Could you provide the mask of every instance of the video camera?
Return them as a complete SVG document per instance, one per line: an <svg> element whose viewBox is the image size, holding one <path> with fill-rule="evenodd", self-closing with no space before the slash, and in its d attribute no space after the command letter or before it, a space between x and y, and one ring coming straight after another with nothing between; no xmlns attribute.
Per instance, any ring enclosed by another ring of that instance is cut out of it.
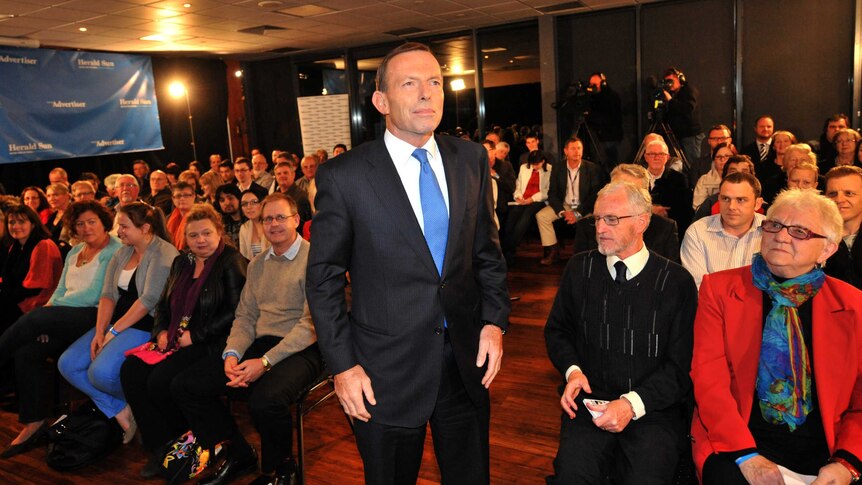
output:
<svg viewBox="0 0 862 485"><path fill-rule="evenodd" d="M561 102L555 102L551 104L551 107L556 110L566 109L570 108L580 115L587 115L589 111L589 102L590 96L596 92L593 86L580 80L577 80L568 85Z"/></svg>
<svg viewBox="0 0 862 485"><path fill-rule="evenodd" d="M663 79L662 81L650 98L652 102L650 110L648 114L648 119L652 121L662 121L664 115L667 109L667 104L664 92L670 92L673 87L673 79Z"/></svg>

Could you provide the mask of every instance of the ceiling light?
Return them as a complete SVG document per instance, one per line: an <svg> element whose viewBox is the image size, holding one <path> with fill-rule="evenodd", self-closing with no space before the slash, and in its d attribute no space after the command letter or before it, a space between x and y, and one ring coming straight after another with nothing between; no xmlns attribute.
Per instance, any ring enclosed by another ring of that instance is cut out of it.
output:
<svg viewBox="0 0 862 485"><path fill-rule="evenodd" d="M243 71L241 70L236 70L234 74L236 78L241 78L243 75Z"/></svg>
<svg viewBox="0 0 862 485"><path fill-rule="evenodd" d="M452 90L457 92L458 91L465 89L466 85L465 86L465 82L463 79L459 78L460 79L455 79L450 82L450 86Z"/></svg>
<svg viewBox="0 0 862 485"><path fill-rule="evenodd" d="M192 4L188 3L184 3L183 6L185 8L191 8L192 6Z"/></svg>
<svg viewBox="0 0 862 485"><path fill-rule="evenodd" d="M87 27L80 27L77 29L81 32L87 32Z"/></svg>
<svg viewBox="0 0 862 485"><path fill-rule="evenodd" d="M186 94L186 89L182 82L176 81L169 85L168 90L172 97L180 97Z"/></svg>
<svg viewBox="0 0 862 485"><path fill-rule="evenodd" d="M503 47L494 47L492 48L485 48L481 49L481 52L486 53L503 52L507 50L507 48Z"/></svg>
<svg viewBox="0 0 862 485"><path fill-rule="evenodd" d="M0 19L6 19L13 18L16 16L13 14L6 14L0 13Z"/></svg>
<svg viewBox="0 0 862 485"><path fill-rule="evenodd" d="M282 2L278 0L261 0L263 1L259 1L257 5L262 8L269 8L276 7L282 5L283 2Z"/></svg>

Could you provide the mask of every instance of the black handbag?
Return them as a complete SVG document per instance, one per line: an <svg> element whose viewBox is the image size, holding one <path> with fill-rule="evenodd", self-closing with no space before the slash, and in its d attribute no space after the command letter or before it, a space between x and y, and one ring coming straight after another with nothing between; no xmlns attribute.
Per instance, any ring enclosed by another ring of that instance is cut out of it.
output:
<svg viewBox="0 0 862 485"><path fill-rule="evenodd" d="M61 417L48 429L49 443L47 457L47 464L53 469L60 471L71 471L76 470L96 462L117 448L122 442L122 430L117 421L106 416L89 400L85 405L81 406L72 413Z"/></svg>

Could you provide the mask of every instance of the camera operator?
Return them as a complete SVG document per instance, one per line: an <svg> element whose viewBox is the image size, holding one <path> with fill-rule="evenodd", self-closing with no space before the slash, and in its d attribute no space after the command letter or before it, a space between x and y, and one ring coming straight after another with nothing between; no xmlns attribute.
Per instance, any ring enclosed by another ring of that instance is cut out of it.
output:
<svg viewBox="0 0 862 485"><path fill-rule="evenodd" d="M621 100L619 95L609 87L605 74L597 71L590 76L588 90L591 94L589 98L589 115L588 120L604 150L606 167L614 167L620 162L618 154L618 146L623 137Z"/></svg>
<svg viewBox="0 0 862 485"><path fill-rule="evenodd" d="M665 119L676 137L689 164L700 158L701 146L704 136L702 132L698 104L698 95L697 90L688 84L684 74L672 66L664 72L662 88L667 107Z"/></svg>

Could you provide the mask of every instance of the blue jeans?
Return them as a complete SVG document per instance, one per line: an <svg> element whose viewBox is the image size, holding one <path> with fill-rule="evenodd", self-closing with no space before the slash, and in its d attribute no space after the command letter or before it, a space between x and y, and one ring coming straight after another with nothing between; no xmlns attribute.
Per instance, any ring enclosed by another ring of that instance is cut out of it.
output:
<svg viewBox="0 0 862 485"><path fill-rule="evenodd" d="M99 409L110 419L119 413L126 405L120 381L120 369L125 359L124 352L150 340L150 333L132 328L122 331L109 342L97 355L95 360L90 360L90 346L96 331L94 327L77 340L63 353L58 362L59 371L68 382L90 397Z"/></svg>
<svg viewBox="0 0 862 485"><path fill-rule="evenodd" d="M681 138L679 139L680 147L685 155L689 165L688 167L683 167L683 173L701 157L702 142L705 137L705 133L700 133L694 136Z"/></svg>

